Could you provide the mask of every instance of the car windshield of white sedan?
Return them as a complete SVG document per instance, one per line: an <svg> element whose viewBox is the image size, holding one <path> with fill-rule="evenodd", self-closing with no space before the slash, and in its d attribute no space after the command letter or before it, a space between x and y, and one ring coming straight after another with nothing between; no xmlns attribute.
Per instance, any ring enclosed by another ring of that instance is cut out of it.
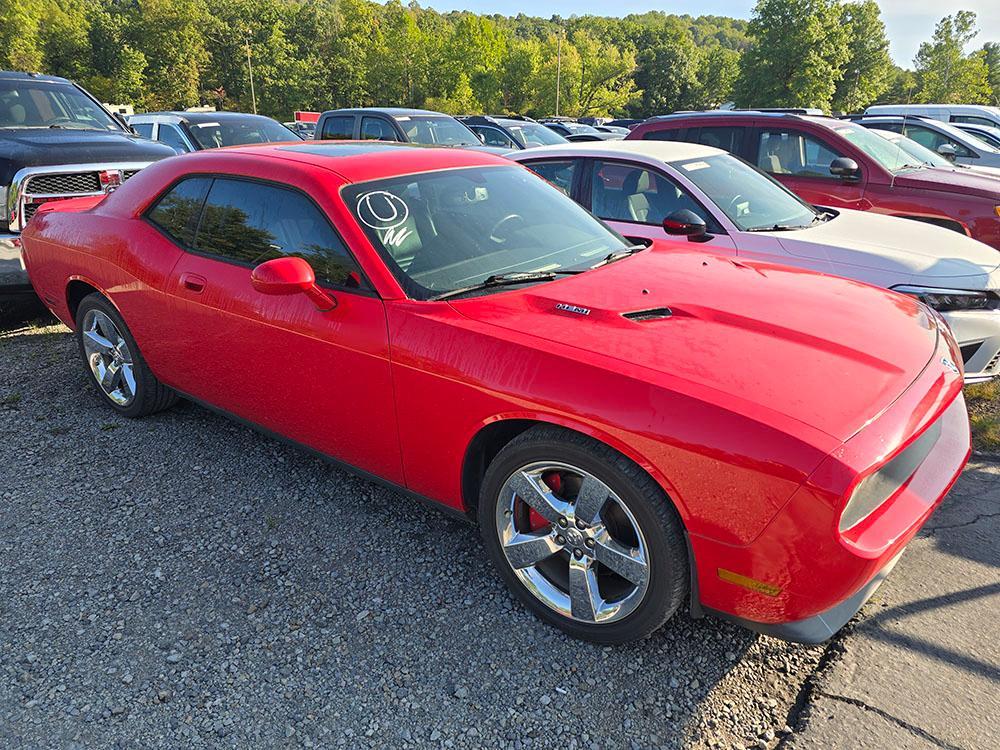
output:
<svg viewBox="0 0 1000 750"><path fill-rule="evenodd" d="M557 145L567 143L567 140L560 135L549 128L536 123L525 123L514 124L507 127L521 143L524 147L551 145Z"/></svg>
<svg viewBox="0 0 1000 750"><path fill-rule="evenodd" d="M347 186L342 196L362 228L411 298L424 300L459 289L481 284L492 277L526 273L554 276L559 273L583 271L628 248L627 242L565 195L524 168L514 166L467 168L429 172ZM523 283L549 280L534 277Z"/></svg>
<svg viewBox="0 0 1000 750"><path fill-rule="evenodd" d="M673 163L672 166L693 183L742 231L788 230L804 228L816 222L820 214L770 177L735 157L723 154Z"/></svg>
<svg viewBox="0 0 1000 750"><path fill-rule="evenodd" d="M265 117L249 117L241 120L230 119L189 124L189 129L201 147L206 149L230 146L273 142L300 141L300 137L284 125Z"/></svg>
<svg viewBox="0 0 1000 750"><path fill-rule="evenodd" d="M474 133L455 119L445 116L399 116L394 119L404 132L409 142L427 145L442 145L457 146L482 145Z"/></svg>

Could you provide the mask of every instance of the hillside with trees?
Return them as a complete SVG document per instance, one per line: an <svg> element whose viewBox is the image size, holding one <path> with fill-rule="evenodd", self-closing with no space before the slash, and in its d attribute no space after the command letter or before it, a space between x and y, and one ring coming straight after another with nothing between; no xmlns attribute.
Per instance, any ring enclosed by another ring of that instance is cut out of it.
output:
<svg viewBox="0 0 1000 750"><path fill-rule="evenodd" d="M750 22L718 16L672 15L656 11L616 18L585 16L568 18L440 13L413 3L349 0L0 0L0 68L58 74L78 81L105 101L131 104L138 110L173 109L205 104L236 110L252 109L286 120L293 110L372 105L422 106L454 113L472 112L554 114L558 79L561 115L647 115L681 109L711 108L733 99L739 106L811 106L854 112L874 102L923 100L997 103L1000 98L1000 44L990 41L975 49L976 16L965 10L942 20L916 56L912 71L893 66L878 6L873 0L759 0ZM252 66L255 91L251 94L249 70Z"/></svg>

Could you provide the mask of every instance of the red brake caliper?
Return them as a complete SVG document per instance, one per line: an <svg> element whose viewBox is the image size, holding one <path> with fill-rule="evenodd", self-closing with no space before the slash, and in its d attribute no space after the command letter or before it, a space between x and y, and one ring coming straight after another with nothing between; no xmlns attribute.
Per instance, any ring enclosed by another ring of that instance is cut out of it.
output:
<svg viewBox="0 0 1000 750"><path fill-rule="evenodd" d="M550 526L550 522L546 519L533 508L529 508L529 525L531 530L535 531ZM556 472L549 472L542 477L543 481L554 493L558 494L561 489L562 482L560 474Z"/></svg>

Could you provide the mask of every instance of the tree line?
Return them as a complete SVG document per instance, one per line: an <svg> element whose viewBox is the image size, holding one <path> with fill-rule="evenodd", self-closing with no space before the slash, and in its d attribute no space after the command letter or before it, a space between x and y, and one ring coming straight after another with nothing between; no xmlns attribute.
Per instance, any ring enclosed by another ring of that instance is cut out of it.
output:
<svg viewBox="0 0 1000 750"><path fill-rule="evenodd" d="M1000 44L993 41L971 50L977 32L975 14L964 10L941 20L909 70L892 65L880 11L874 0L759 0L749 22L725 17L673 15L655 11L621 18L501 16L458 12L440 13L413 3L345 0L0 0L0 68L58 74L78 81L105 102L133 105L137 110L178 109L207 103L225 109L249 111L255 102L259 112L287 120L293 110L376 105L420 106L452 113L514 113L549 115L558 112L572 116L594 115L643 116L677 110L711 108L731 100L740 106L804 106L854 112L872 103L914 101L1000 103Z"/></svg>

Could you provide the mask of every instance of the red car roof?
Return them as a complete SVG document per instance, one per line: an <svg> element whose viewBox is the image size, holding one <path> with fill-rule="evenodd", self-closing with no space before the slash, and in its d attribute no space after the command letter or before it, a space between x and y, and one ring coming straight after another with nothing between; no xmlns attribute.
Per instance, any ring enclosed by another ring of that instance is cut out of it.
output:
<svg viewBox="0 0 1000 750"><path fill-rule="evenodd" d="M478 166L513 166L512 162L500 156L460 148L375 141L316 141L231 147L213 151L217 154L229 153L282 159L324 168L336 173L350 183L434 170Z"/></svg>

